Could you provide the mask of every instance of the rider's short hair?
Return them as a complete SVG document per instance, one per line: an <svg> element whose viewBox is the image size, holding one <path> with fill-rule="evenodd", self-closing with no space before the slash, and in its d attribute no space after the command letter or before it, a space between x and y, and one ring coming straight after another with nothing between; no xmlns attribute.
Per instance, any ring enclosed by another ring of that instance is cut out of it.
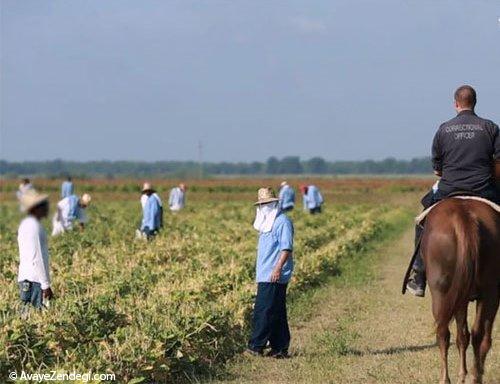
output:
<svg viewBox="0 0 500 384"><path fill-rule="evenodd" d="M458 88L455 92L454 97L456 102L463 108L474 108L476 104L477 100L476 92L473 87L467 85L463 85Z"/></svg>

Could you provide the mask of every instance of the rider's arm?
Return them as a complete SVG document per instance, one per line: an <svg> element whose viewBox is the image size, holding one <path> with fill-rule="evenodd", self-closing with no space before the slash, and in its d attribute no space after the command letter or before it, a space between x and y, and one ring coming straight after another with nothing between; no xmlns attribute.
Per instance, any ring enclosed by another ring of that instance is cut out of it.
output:
<svg viewBox="0 0 500 384"><path fill-rule="evenodd" d="M494 142L494 167L493 173L496 183L497 187L500 191L500 131L498 126L494 126L495 139Z"/></svg>
<svg viewBox="0 0 500 384"><path fill-rule="evenodd" d="M440 131L438 130L439 131L435 134L432 146L432 163L434 171L434 172L437 176L441 176L442 174L442 150L439 138L439 135Z"/></svg>
<svg viewBox="0 0 500 384"><path fill-rule="evenodd" d="M497 189L499 189L500 191L500 160L496 160L495 162L494 171L494 175L497 187Z"/></svg>

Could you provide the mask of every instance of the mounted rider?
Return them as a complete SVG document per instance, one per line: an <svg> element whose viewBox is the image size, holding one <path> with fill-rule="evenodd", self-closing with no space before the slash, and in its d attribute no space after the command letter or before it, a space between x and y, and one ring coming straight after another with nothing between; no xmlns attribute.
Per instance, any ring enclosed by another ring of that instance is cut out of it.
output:
<svg viewBox="0 0 500 384"><path fill-rule="evenodd" d="M478 117L474 111L477 99L475 90L471 86L463 85L456 90L454 97L457 116L441 125L435 135L432 147L432 161L435 174L440 178L437 188L430 192L421 200L425 209L447 197L460 194L478 196L499 204L499 195L496 182L500 173L500 140L499 127L491 121ZM415 250L413 257L411 274L406 285L406 289L416 296L423 297L425 293L426 279L424 265L419 247L423 229L423 225L417 225L416 229Z"/></svg>

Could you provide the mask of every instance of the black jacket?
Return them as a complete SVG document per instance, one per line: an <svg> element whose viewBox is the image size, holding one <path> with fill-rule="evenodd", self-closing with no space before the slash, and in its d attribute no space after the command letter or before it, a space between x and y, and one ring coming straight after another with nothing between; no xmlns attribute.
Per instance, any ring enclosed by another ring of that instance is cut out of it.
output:
<svg viewBox="0 0 500 384"><path fill-rule="evenodd" d="M467 110L461 112L454 118L442 124L435 135L432 148L432 160L434 169L442 173L439 189L446 194L458 191L479 192L494 185L493 168L495 160L500 160L500 142L499 127L492 121L480 118L473 111Z"/></svg>

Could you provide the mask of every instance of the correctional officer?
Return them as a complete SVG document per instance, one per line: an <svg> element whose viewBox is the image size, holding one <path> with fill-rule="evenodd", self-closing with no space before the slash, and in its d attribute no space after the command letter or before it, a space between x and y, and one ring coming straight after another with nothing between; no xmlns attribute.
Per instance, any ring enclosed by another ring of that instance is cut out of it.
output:
<svg viewBox="0 0 500 384"><path fill-rule="evenodd" d="M437 189L426 195L422 201L425 209L439 201L453 194L472 194L498 203L498 196L494 170L500 167L500 144L499 127L491 121L479 117L475 112L477 98L475 90L470 85L465 85L458 88L454 95L454 107L458 115L442 124L435 135L432 147L432 161L435 174L440 178ZM426 280L424 264L420 252L420 241L423 230L423 226L416 226L416 247L413 258L412 271L406 289L416 296L423 297L425 293Z"/></svg>

